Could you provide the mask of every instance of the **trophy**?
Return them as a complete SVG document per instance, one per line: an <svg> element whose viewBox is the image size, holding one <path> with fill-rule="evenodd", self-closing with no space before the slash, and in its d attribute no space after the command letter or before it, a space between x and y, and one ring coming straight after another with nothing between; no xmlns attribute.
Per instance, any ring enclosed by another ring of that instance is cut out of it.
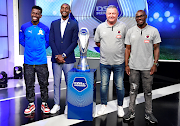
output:
<svg viewBox="0 0 180 126"><path fill-rule="evenodd" d="M87 52L89 41L89 35L90 37L88 29L84 27L82 27L79 32L78 34L79 38L78 44L80 52L80 58L79 62L77 66L77 71L90 71L89 64L88 66L87 59Z"/></svg>

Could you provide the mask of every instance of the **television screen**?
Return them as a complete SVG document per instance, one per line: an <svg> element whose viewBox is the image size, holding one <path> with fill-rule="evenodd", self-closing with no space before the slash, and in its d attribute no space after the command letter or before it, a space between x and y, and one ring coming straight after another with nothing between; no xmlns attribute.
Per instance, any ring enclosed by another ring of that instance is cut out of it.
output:
<svg viewBox="0 0 180 126"><path fill-rule="evenodd" d="M4 0L0 0L0 25L1 23L0 28L0 43L1 47L0 52L0 59L8 58L8 51L9 53L8 48L8 31L7 16L7 9L6 2L8 1Z"/></svg>
<svg viewBox="0 0 180 126"><path fill-rule="evenodd" d="M8 48L8 37L0 37L0 43L1 47L0 52L0 59L7 58L8 56L8 51L9 53Z"/></svg>
<svg viewBox="0 0 180 126"><path fill-rule="evenodd" d="M6 11L7 7L6 4L6 0L0 0L0 14L3 15L7 15L7 9Z"/></svg>
<svg viewBox="0 0 180 126"><path fill-rule="evenodd" d="M180 25L180 10L179 12L180 5L180 1L174 0L117 0L60 0L62 1L56 0L36 0L35 3L43 8L42 18L39 20L45 24L50 27L52 21L60 18L61 14L60 13L60 8L63 3L68 3L71 7L72 15L71 13L70 17L78 21L79 25L79 28L84 27L88 28L90 33L88 50L87 55L89 57L100 57L99 48L96 46L93 38L95 29L98 25L106 20L105 12L108 5L113 5L117 6L119 13L118 20L124 22L127 26L129 28L136 25L135 15L138 10L145 10L148 16L147 21L148 24L156 27L159 31L162 39L162 43L160 45L160 60L180 60L180 37L179 33ZM76 57L80 56L79 55L79 51L78 46L75 50ZM51 50L52 49L48 48L47 55L51 55Z"/></svg>
<svg viewBox="0 0 180 126"><path fill-rule="evenodd" d="M1 16L0 14L0 25L1 23L0 28L0 36L8 36L7 29L7 16ZM3 25L2 26L2 24L3 24Z"/></svg>

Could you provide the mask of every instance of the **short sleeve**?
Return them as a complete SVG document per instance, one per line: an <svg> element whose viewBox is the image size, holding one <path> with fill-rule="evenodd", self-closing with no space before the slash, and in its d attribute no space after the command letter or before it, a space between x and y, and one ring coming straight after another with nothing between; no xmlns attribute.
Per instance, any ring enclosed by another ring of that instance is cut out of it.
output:
<svg viewBox="0 0 180 126"><path fill-rule="evenodd" d="M126 34L125 41L126 46L127 45L131 45L130 42L130 30L128 30Z"/></svg>
<svg viewBox="0 0 180 126"><path fill-rule="evenodd" d="M96 42L100 42L100 32L99 25L96 29L95 35L94 38L95 43Z"/></svg>
<svg viewBox="0 0 180 126"><path fill-rule="evenodd" d="M154 32L153 44L156 44L161 42L161 38L158 30L156 28Z"/></svg>

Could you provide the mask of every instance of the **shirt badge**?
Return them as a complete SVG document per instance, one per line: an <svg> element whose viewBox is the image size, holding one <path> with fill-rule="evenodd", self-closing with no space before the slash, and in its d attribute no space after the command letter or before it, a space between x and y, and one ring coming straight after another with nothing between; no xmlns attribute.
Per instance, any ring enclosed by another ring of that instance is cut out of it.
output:
<svg viewBox="0 0 180 126"><path fill-rule="evenodd" d="M121 35L117 35L116 38L121 38Z"/></svg>
<svg viewBox="0 0 180 126"><path fill-rule="evenodd" d="M146 35L145 37L146 39L150 39L150 35Z"/></svg>
<svg viewBox="0 0 180 126"><path fill-rule="evenodd" d="M149 43L150 40L144 40L144 43Z"/></svg>
<svg viewBox="0 0 180 126"><path fill-rule="evenodd" d="M44 35L42 30L40 28L38 35Z"/></svg>

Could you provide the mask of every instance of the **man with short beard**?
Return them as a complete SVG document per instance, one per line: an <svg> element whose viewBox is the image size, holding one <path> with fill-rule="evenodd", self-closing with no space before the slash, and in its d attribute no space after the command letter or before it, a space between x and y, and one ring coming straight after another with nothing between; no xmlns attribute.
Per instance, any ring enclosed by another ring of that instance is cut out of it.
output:
<svg viewBox="0 0 180 126"><path fill-rule="evenodd" d="M46 50L49 46L49 28L45 25L43 23L39 22L39 20L42 16L42 8L38 6L33 6L32 8L31 15L32 21L26 23L22 25L19 34L19 41L21 45L25 48L24 55L24 76L26 87L26 97L29 102L29 106L25 109L24 114L31 114L34 110L35 112L35 103L34 105L35 97L34 85L35 81L35 71L37 74L37 76L40 87L41 97L42 102L41 109L44 113L48 113L51 111L50 110L46 102L47 102L48 98L48 84L49 86L48 80L49 74L47 64L47 59Z"/></svg>
<svg viewBox="0 0 180 126"><path fill-rule="evenodd" d="M159 33L157 29L147 24L146 21L147 16L145 12L142 10L138 10L140 11L137 11L135 19L136 19L137 25L129 29L126 35L125 42L126 46L125 55L125 70L128 75L129 75L130 89L130 97L129 110L124 117L125 120L129 120L135 118L135 102L138 91L140 78L141 76L145 100L145 118L151 122L152 123L156 123L158 122L156 118L154 116L152 112L152 93L153 75L157 70L159 55L159 48L161 40ZM154 53L154 58L153 56Z"/></svg>
<svg viewBox="0 0 180 126"><path fill-rule="evenodd" d="M78 23L75 21L69 18L69 13L71 13L71 11L70 6L66 3L65 3L61 5L60 11L61 15L61 19L56 20L51 23L50 34L49 38L50 46L52 50L52 56L51 60L52 62L52 66L54 78L54 102L55 104L51 110L51 114L53 114L57 113L60 109L60 104L61 78L62 70L63 70L65 78L66 83L67 85L67 77L68 71L70 71L74 66L75 59L74 50L77 45L78 35L79 28L78 27ZM65 106L65 110L64 113L67 114L67 106Z"/></svg>

